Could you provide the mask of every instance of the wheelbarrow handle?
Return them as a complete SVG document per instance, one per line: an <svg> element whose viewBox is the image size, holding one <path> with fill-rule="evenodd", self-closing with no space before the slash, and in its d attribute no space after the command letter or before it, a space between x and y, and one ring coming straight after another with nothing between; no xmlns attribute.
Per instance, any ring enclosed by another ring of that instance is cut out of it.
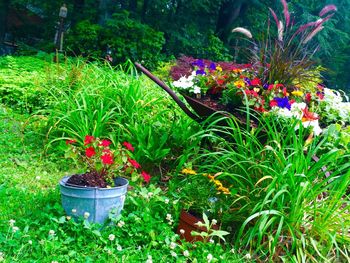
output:
<svg viewBox="0 0 350 263"><path fill-rule="evenodd" d="M198 122L199 122L202 120L190 110L179 98L172 89L171 89L162 81L155 76L153 74L140 64L139 63L135 63L135 66L141 71L148 77L152 80L159 86L169 94L172 98L187 115L191 118Z"/></svg>

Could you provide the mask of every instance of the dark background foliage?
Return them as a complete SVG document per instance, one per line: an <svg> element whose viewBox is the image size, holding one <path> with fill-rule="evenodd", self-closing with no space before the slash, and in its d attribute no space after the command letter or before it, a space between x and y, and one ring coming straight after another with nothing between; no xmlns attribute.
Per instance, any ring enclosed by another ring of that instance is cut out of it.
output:
<svg viewBox="0 0 350 263"><path fill-rule="evenodd" d="M96 57L105 57L107 46L111 50L115 63L121 62L127 59L142 61L151 68L156 66L157 62L167 60L182 54L215 60L231 60L235 58L235 48L238 43L238 36L231 33L232 27L241 26L250 29L255 37L259 38L259 34L265 31L269 14L268 7L277 10L278 15L282 15L282 6L279 0L260 1L256 0L188 0L66 0L68 15L66 22L65 49L69 54ZM318 18L318 14L324 5L332 3L338 7L338 11L334 17L326 23L323 31L314 39L315 45L319 45L319 51L315 57L318 62L328 69L324 74L326 82L331 88L350 89L350 75L347 70L350 63L350 16L350 0L319 0L290 0L289 7L292 15L296 17L296 23L300 24L310 21L314 21ZM56 31L58 19L58 11L63 2L50 0L1 0L0 5L0 40L22 42L30 46L50 52L54 50L53 39ZM22 53L36 51L30 48L22 49Z"/></svg>

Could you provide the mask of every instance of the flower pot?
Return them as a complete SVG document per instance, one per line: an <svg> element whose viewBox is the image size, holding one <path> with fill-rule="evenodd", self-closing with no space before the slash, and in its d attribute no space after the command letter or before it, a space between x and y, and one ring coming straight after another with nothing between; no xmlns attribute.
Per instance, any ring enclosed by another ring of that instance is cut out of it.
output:
<svg viewBox="0 0 350 263"><path fill-rule="evenodd" d="M207 233L207 229L204 227L200 227L195 223L200 222L204 223L203 219L191 214L191 213L184 210L182 210L180 215L178 228L176 233L182 238L189 242L202 241L203 241L202 237L198 236L192 236L191 233L193 231L199 232L199 233L203 231ZM218 229L218 228L215 224L213 227L214 229ZM184 233L180 233L182 232L179 230L184 230Z"/></svg>
<svg viewBox="0 0 350 263"><path fill-rule="evenodd" d="M103 224L108 218L110 212L113 212L114 216L118 216L123 208L129 182L124 178L116 178L115 183L116 187L109 188L87 187L65 185L70 176L68 176L61 179L59 183L63 208L68 216L77 217L85 217L90 222Z"/></svg>

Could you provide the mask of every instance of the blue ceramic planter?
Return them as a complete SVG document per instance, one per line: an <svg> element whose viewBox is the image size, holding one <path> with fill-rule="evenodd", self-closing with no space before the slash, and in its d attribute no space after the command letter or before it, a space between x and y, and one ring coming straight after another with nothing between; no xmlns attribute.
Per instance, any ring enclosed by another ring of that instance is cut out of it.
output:
<svg viewBox="0 0 350 263"><path fill-rule="evenodd" d="M70 177L68 176L61 179L59 183L61 193L62 205L67 215L74 217L85 217L90 222L103 224L108 218L110 213L112 210L114 216L118 216L121 212L123 208L125 199L126 197L128 182L125 178L115 178L115 184L117 187L108 188L69 186L65 184Z"/></svg>

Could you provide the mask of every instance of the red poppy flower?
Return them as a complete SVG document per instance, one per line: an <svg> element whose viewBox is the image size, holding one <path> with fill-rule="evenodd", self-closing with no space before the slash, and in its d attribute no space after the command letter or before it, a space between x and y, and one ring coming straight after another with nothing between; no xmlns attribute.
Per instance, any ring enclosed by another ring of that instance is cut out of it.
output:
<svg viewBox="0 0 350 263"><path fill-rule="evenodd" d="M112 164L114 163L113 156L110 154L105 154L101 156L102 163L105 164Z"/></svg>
<svg viewBox="0 0 350 263"><path fill-rule="evenodd" d="M144 171L142 171L141 174L143 178L146 183L150 183L149 182L151 178L151 176L147 173Z"/></svg>
<svg viewBox="0 0 350 263"><path fill-rule="evenodd" d="M85 149L85 153L88 158L90 158L96 154L95 149L92 147L87 148Z"/></svg>
<svg viewBox="0 0 350 263"><path fill-rule="evenodd" d="M135 168L137 169L141 168L141 165L135 160L128 158L129 163Z"/></svg>
<svg viewBox="0 0 350 263"><path fill-rule="evenodd" d="M74 140L66 140L66 145L73 144L77 141L73 139Z"/></svg>
<svg viewBox="0 0 350 263"><path fill-rule="evenodd" d="M278 106L278 104L276 100L271 100L270 103L269 103L271 108L277 106Z"/></svg>
<svg viewBox="0 0 350 263"><path fill-rule="evenodd" d="M93 136L87 135L86 134L84 141L84 145L87 145L92 143L95 139Z"/></svg>
<svg viewBox="0 0 350 263"><path fill-rule="evenodd" d="M255 79L251 80L251 85L256 86L262 85L261 84L261 80L258 78L253 78Z"/></svg>
<svg viewBox="0 0 350 263"><path fill-rule="evenodd" d="M111 141L107 140L102 140L102 141L99 145L99 146L108 147L111 143Z"/></svg>
<svg viewBox="0 0 350 263"><path fill-rule="evenodd" d="M132 145L128 142L123 142L123 145L124 147L132 152L134 152L134 149Z"/></svg>

